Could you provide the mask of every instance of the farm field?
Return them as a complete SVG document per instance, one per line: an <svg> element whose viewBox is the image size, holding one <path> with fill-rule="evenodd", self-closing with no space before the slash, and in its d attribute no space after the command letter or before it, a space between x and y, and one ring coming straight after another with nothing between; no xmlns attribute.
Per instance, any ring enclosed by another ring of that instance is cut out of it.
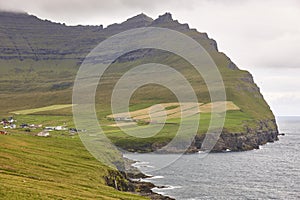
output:
<svg viewBox="0 0 300 200"><path fill-rule="evenodd" d="M72 107L72 104L65 104L61 105L53 105L39 108L31 109L16 111L10 112L13 114L19 115L22 114L24 115L36 113L46 111L58 110L60 109Z"/></svg>
<svg viewBox="0 0 300 200"><path fill-rule="evenodd" d="M158 124L147 121L149 119L148 112L152 106L158 105L156 104L145 104L130 106L130 115L135 121L123 122L125 121L115 121L111 119L113 115L109 114L109 109L98 106L104 109L98 109L97 111L99 122L106 136L117 146L127 151L132 151L147 152L151 151L151 146L156 144L159 145L167 144L174 137L180 126L181 120L180 111L180 107L178 103L160 103L167 115L166 123L160 131L151 137L147 138L137 138L124 133L128 131L140 131L149 130L158 126ZM15 115L18 127L22 123L33 124L38 124L44 127L51 126L63 126L68 128L75 128L72 115L72 111L70 105L53 105L34 109L17 111L20 113L32 113ZM218 112L218 106L225 103L227 107L224 129L234 132L243 131L244 124L251 124L252 119L243 112L232 102L214 102ZM211 119L211 113L209 112L212 106L211 103L204 104L200 103L198 105L200 113L190 112L193 107L188 103L183 103L183 113L186 123L192 122L197 115L200 115L200 118L198 130L199 135L206 133ZM50 135L57 137L69 137L69 130L58 132L50 132ZM13 134L26 133L21 129L13 129L8 131ZM161 111L156 112L157 118L154 118L155 122L159 122ZM30 134L35 135L43 129L39 129L31 130ZM128 116L128 112L115 115L118 117Z"/></svg>
<svg viewBox="0 0 300 200"><path fill-rule="evenodd" d="M226 101L224 102L216 102L204 104L202 103L190 103L186 102L180 103L166 103L156 104L144 109L137 110L126 113L119 113L108 115L107 118L113 118L111 119L122 118L130 118L134 120L140 120L148 122L151 122L151 120L160 121L164 120L165 116L168 119L174 119L184 117L189 117L201 113L211 113L214 106L214 112L219 113L228 111L233 110L239 110L241 109L231 101ZM151 119L150 117L151 114Z"/></svg>

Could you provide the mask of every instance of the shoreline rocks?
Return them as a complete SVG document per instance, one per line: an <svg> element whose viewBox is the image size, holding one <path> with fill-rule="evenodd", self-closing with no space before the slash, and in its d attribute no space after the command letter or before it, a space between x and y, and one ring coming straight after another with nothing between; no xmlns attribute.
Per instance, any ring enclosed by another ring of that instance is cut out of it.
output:
<svg viewBox="0 0 300 200"><path fill-rule="evenodd" d="M256 149L259 149L259 146L270 142L274 142L278 140L279 133L277 127L275 120L268 120L264 121L258 121L258 128L253 128L245 127L246 132L233 133L227 132L224 129L218 140L216 144L210 152L216 153L227 152L244 151ZM144 178L148 178L151 176L143 174L139 169L131 165L136 162L125 158L125 172L113 172L111 176L107 178L107 185L119 190L124 191L135 193L144 196L148 197L153 200L173 200L173 198L156 193L151 190L156 187L153 183L149 182L137 181ZM204 142L205 135L199 135L201 136L196 136L189 149L186 151L184 153L188 154L193 153L197 153L200 151L205 151L202 146L203 140ZM183 153L180 149L173 149L169 151L159 152L162 153ZM159 148L160 144L152 147L153 151L158 150L154 148Z"/></svg>
<svg viewBox="0 0 300 200"><path fill-rule="evenodd" d="M173 198L156 193L152 191L152 189L157 187L159 187L150 182L137 181L136 179L141 179L151 177L144 174L138 169L131 165L136 162L129 159L125 158L124 157L125 171L125 172L113 170L108 171L108 176L104 177L106 184L107 185L116 189L117 190L126 192L130 192L142 196L150 198L152 200L175 200Z"/></svg>
<svg viewBox="0 0 300 200"><path fill-rule="evenodd" d="M212 144L215 144L213 148L204 147L203 142L206 137L206 134L198 135L195 137L187 151L185 147L189 144L178 144L178 147L174 147L164 148L167 144L166 142L156 142L152 144L151 143L136 147L130 147L130 149L124 149L130 152L135 152L144 153L155 152L163 154L166 153L174 153L172 154L180 153L184 153L188 154L192 153L196 153L200 151L209 151L215 153L233 151L231 152L242 151L246 151L260 148L258 147L267 143L272 143L278 140L279 132L275 120L262 120L257 122L256 128L245 126L244 131L238 132L230 132L224 129L221 134L217 139L215 135L210 135L210 137Z"/></svg>

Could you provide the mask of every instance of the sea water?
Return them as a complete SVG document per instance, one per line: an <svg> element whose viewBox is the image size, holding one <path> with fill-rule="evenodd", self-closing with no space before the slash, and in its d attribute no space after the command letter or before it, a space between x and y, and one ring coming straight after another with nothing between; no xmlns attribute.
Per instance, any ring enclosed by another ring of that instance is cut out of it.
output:
<svg viewBox="0 0 300 200"><path fill-rule="evenodd" d="M243 152L212 153L204 157L199 154L183 155L176 161L164 168L155 170L155 166L163 160L170 159L173 155L128 154L125 156L138 161L135 166L141 169L140 170L153 176L153 177L147 180L159 186L166 186L163 188L154 188L153 191L172 197L179 200L206 199L228 200L233 199L282 199L287 200L300 199L300 117L279 117L277 120L279 127L281 133L287 134L279 137L279 141L261 146L259 150L255 150Z"/></svg>

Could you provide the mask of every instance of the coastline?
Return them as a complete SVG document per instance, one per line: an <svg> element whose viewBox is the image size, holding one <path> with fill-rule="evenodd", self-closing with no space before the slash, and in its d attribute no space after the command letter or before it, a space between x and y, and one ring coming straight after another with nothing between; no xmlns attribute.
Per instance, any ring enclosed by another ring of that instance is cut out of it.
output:
<svg viewBox="0 0 300 200"><path fill-rule="evenodd" d="M165 196L152 191L153 188L161 188L165 186L157 186L151 182L139 181L146 178L150 178L152 177L141 172L138 168L132 165L138 161L134 161L127 158L124 158L125 163L126 175L126 179L134 186L135 190L134 192L133 191L129 191L132 192L138 194L142 196L148 197L152 200L175 200L175 199L168 196Z"/></svg>
<svg viewBox="0 0 300 200"><path fill-rule="evenodd" d="M221 136L216 140L218 140L211 152L217 152L231 151L235 152L240 151L247 151L257 149L259 149L259 146L269 143L272 143L279 140L279 133L277 125L275 119L270 120L262 120L257 122L257 127L255 128L245 127L245 131L241 132L236 132L234 133L223 130ZM187 153L194 153L195 151L199 152L199 150L207 150L202 148L202 144L206 135L202 135L196 137L190 148Z"/></svg>
<svg viewBox="0 0 300 200"><path fill-rule="evenodd" d="M220 153L230 151L234 152L243 151L247 151L256 149L260 149L258 147L267 143L272 143L279 140L278 136L280 135L275 119L270 120L261 120L256 122L256 127L251 127L245 126L244 131L238 132L231 132L225 129L223 129L220 136L214 136L218 138L216 138L212 135L210 135L210 140L215 144L212 149L208 149L202 146L203 143L206 138L206 134L196 135L190 146L186 151L186 149L176 148L173 147L168 149L167 148L163 148L166 144L162 142L160 143L158 142L148 145L146 149L140 148L141 147L135 148L131 147L131 149L124 149L130 152L137 152L144 153L155 152L165 154L169 154L186 153L184 154L196 153L200 151L209 151L215 153Z"/></svg>
<svg viewBox="0 0 300 200"><path fill-rule="evenodd" d="M151 182L151 179L156 177L142 173L138 167L132 166L136 163L141 162L137 160L133 160L124 157L126 165L126 179L131 182L130 183L134 185L135 189L137 189L140 191L128 191L142 196L148 197L152 200L174 200L176 199L153 191L152 192L153 189L168 188L167 184L162 186L157 186ZM278 140L278 136L284 135L285 134L280 134L277 132L272 132L271 134L263 138L267 138L267 140L263 140L262 144L254 148L249 149L245 150L238 150L241 151L249 151L257 149L260 149L259 146L262 146L268 143L271 143L277 140ZM233 150L233 151L227 149L225 150L214 150L210 152L214 154L233 152L237 152L237 150ZM198 151L191 150L193 151L188 151L184 154L195 154L200 152ZM271 139L270 138L274 138L274 134L276 136L274 140L274 141L266 141ZM145 179L150 179L150 180L144 181L142 180ZM261 133L256 134L260 136ZM173 153L175 152L170 152Z"/></svg>
<svg viewBox="0 0 300 200"><path fill-rule="evenodd" d="M256 149L260 149L258 147L267 143L272 143L278 140L278 136L281 135L278 130L277 125L275 120L270 120L268 121L260 121L259 126L253 129L246 127L245 132L235 133L226 132L226 130L223 130L222 133L213 149L209 152L216 153L230 152L243 151L247 151ZM106 184L118 190L129 192L142 196L147 197L153 200L173 200L175 199L152 191L155 188L167 188L167 186L157 186L149 181L143 181L143 179L150 178L153 176L142 173L138 168L132 165L140 161L135 161L124 157L124 170L118 171L119 175L113 175ZM187 151L183 152L179 149L171 149L162 151L158 151L158 153L175 153L173 154L180 153L191 154L206 150L201 147L205 137L205 135L199 135L201 136L196 136L190 147ZM116 185L116 180L121 181L116 177L119 176L126 180L125 183L118 183L118 185L124 185L120 187ZM160 148L160 145L152 146L154 152L155 151Z"/></svg>

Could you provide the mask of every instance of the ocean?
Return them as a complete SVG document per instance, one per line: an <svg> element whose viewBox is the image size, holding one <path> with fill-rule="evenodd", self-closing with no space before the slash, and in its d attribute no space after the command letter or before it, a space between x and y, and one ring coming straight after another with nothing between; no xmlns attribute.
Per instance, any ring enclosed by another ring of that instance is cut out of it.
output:
<svg viewBox="0 0 300 200"><path fill-rule="evenodd" d="M163 168L156 167L161 161L169 159L175 155L132 154L126 154L126 157L138 161L135 165L143 172L154 177L144 181L149 181L159 186L166 186L163 188L154 188L153 191L180 200L189 200L212 199L222 200L263 199L282 199L287 200L300 199L300 117L278 117L277 121L278 123L280 132L287 134L284 136L279 136L279 141L261 146L259 150L255 150L243 152L211 153L204 157L201 154L183 155L174 162Z"/></svg>

